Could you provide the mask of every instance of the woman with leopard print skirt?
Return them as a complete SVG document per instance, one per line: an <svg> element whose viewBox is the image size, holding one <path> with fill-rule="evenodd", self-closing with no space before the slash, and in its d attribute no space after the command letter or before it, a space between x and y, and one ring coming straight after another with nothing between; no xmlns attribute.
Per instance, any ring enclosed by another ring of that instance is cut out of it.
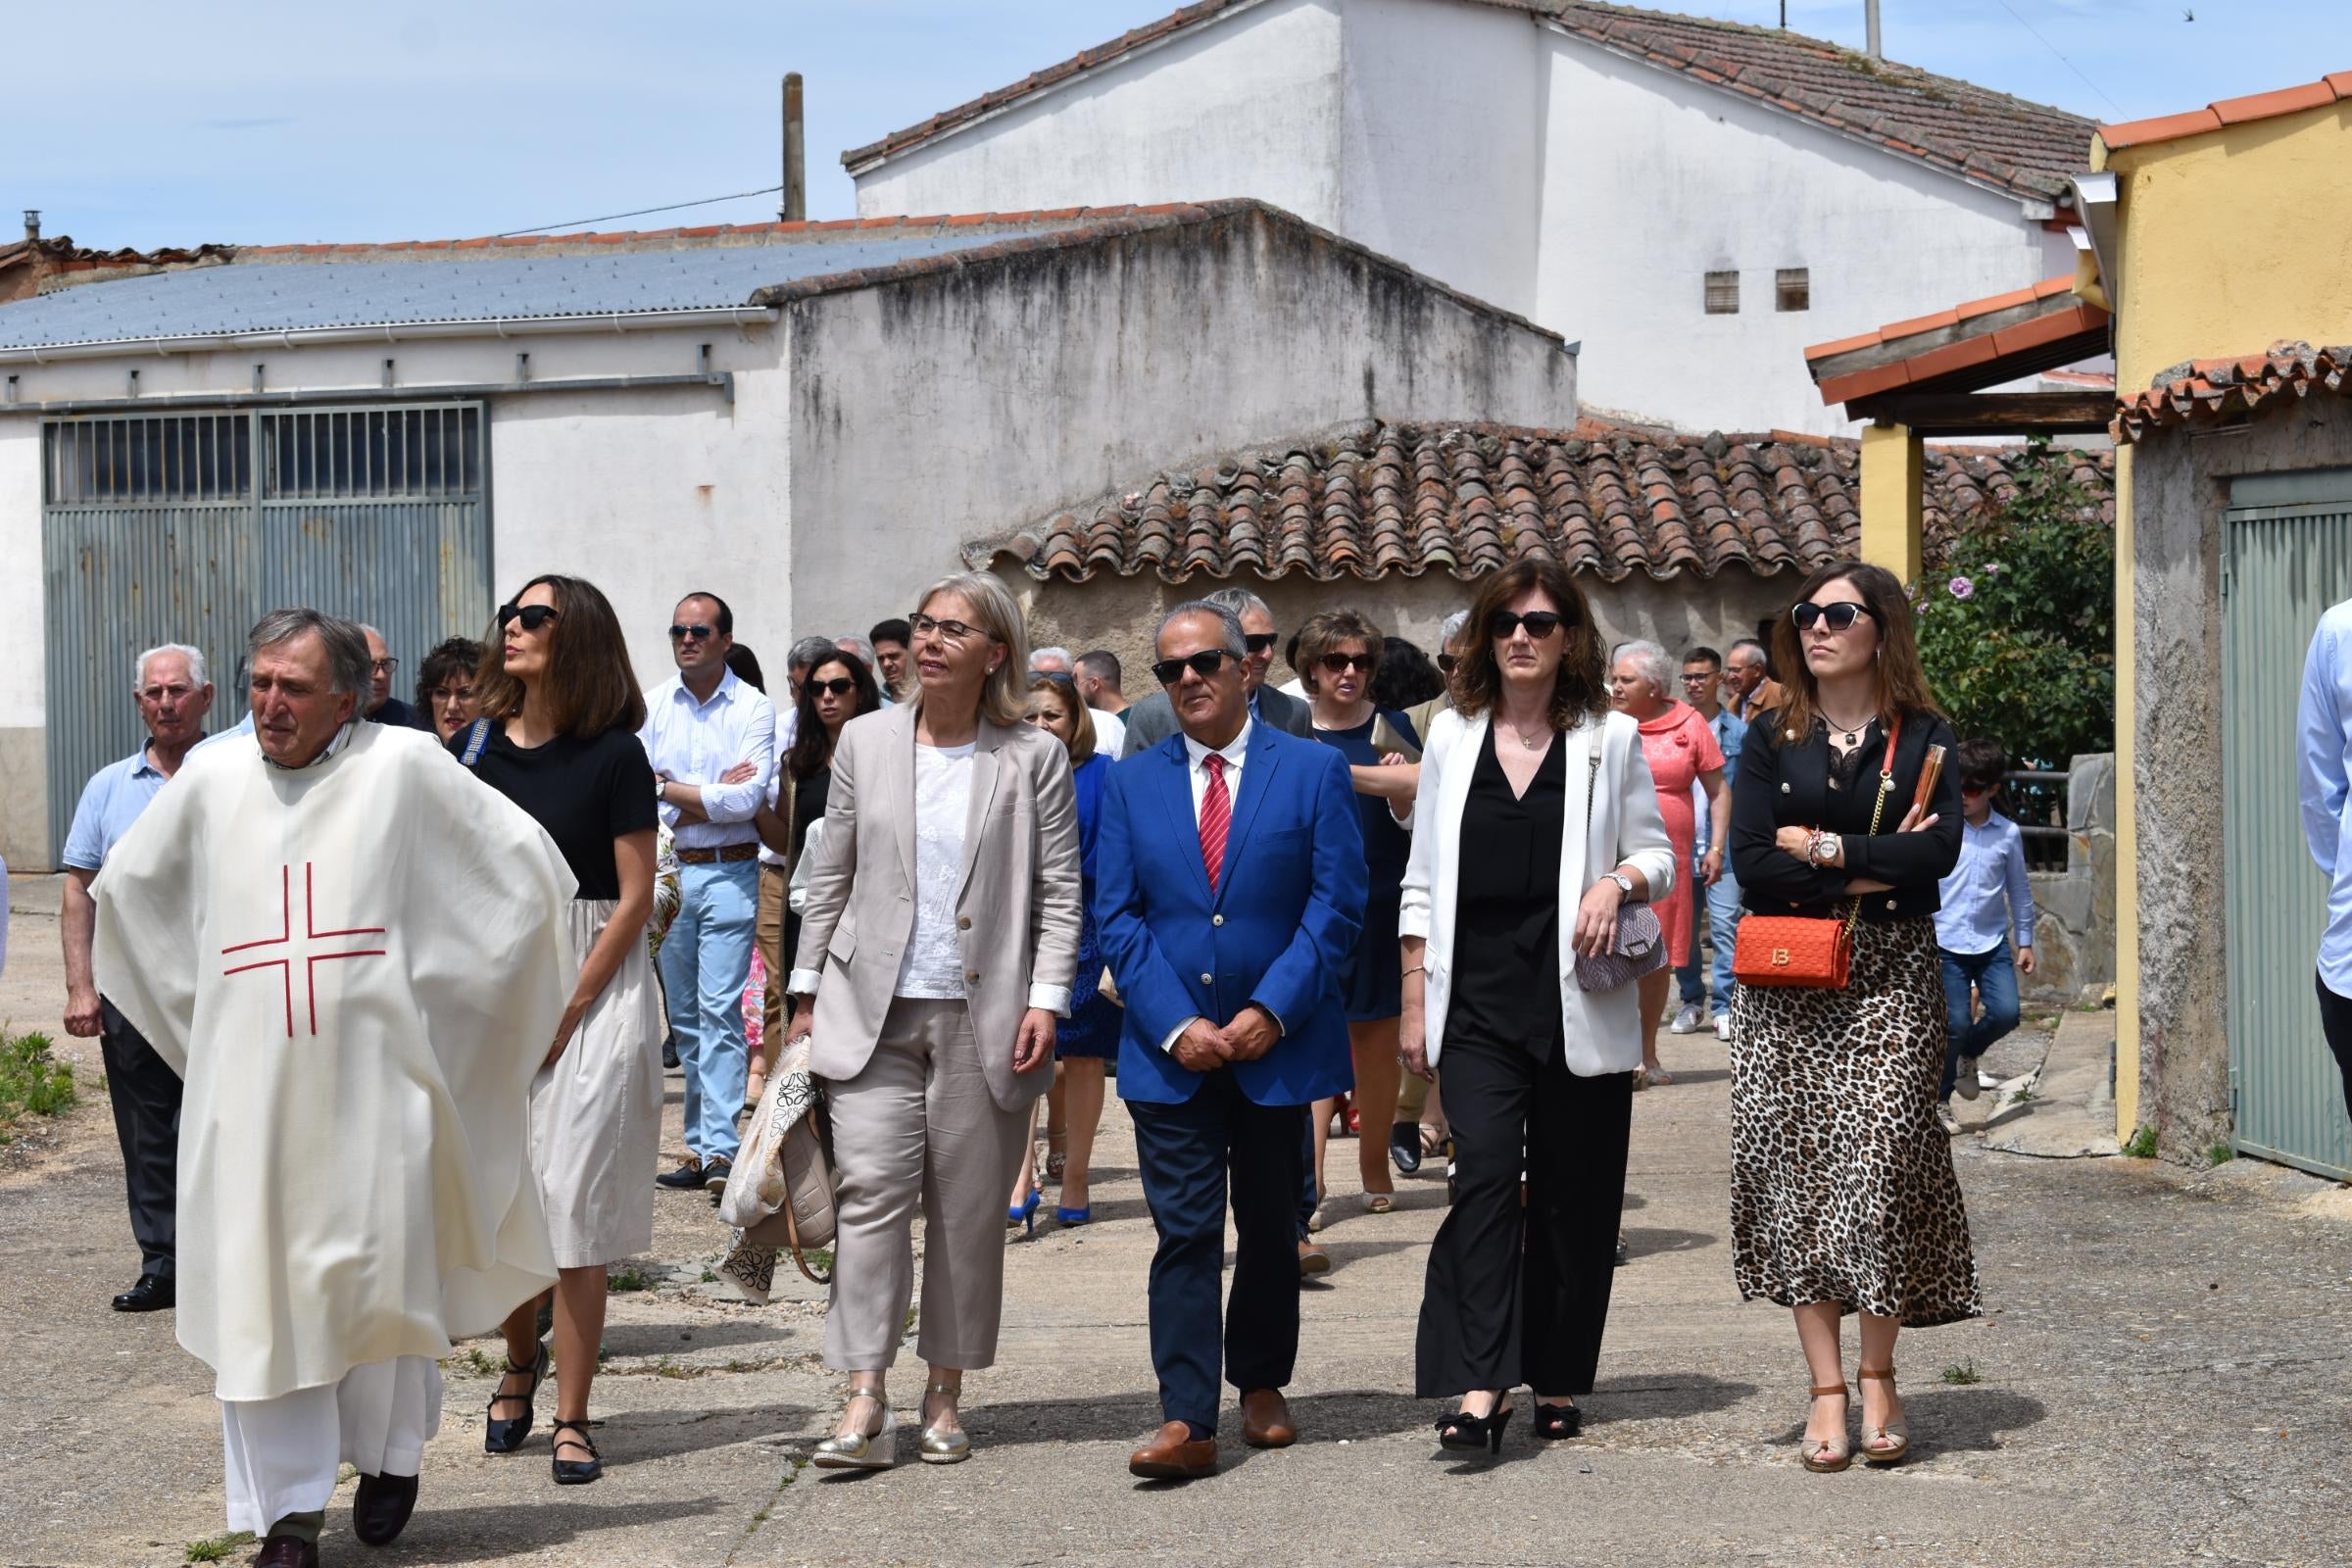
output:
<svg viewBox="0 0 2352 1568"><path fill-rule="evenodd" d="M1811 1374L1813 1400L1801 1453L1808 1470L1840 1471L1852 1462L1840 1336L1842 1314L1859 1314L1862 1459L1875 1465L1900 1462L1910 1447L1892 1363L1899 1329L1940 1325L1980 1314L1977 1272L1949 1146L1935 1117L1947 1036L1934 923L1939 881L1958 859L1961 820L1956 774L1944 772L1924 808L1913 805L1930 747L1956 744L1920 669L1910 609L1899 581L1883 568L1841 562L1815 572L1775 633L1777 665L1788 674L1786 705L1753 720L1735 788L1732 855L1746 909L1757 914L1849 919L1852 931L1850 976L1844 989L1740 985L1733 1008L1733 1220L1736 1279L1742 1295L1791 1306Z"/></svg>

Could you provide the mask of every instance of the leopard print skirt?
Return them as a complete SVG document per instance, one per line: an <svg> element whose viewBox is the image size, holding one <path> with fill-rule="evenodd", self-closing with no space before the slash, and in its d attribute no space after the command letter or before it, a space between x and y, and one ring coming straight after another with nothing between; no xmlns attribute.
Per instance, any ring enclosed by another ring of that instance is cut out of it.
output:
<svg viewBox="0 0 2352 1568"><path fill-rule="evenodd" d="M1934 922L1920 918L1857 927L1846 990L1740 986L1735 995L1732 1044L1733 1225L1736 1281L1743 1298L1763 1298L1788 1306L1826 1301L1896 1319L1906 1327L1934 1326L1981 1315L1978 1282L1967 1219L1947 1142L1934 1115L1948 1036Z"/></svg>

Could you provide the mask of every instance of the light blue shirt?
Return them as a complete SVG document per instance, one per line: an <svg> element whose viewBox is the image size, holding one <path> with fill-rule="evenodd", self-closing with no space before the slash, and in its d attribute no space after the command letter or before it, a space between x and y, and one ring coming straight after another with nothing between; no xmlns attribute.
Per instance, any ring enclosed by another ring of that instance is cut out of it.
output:
<svg viewBox="0 0 2352 1568"><path fill-rule="evenodd" d="M678 808L664 802L659 810L679 849L702 849L759 842L752 819L765 800L775 765L776 711L765 696L727 670L707 702L698 702L679 676L669 679L648 696L648 717L639 737L654 769L677 782L700 786L706 821L680 825ZM756 765L753 775L737 785L720 784L721 775L745 760Z"/></svg>
<svg viewBox="0 0 2352 1568"><path fill-rule="evenodd" d="M1724 759L1722 777L1727 793L1736 779L1738 760L1748 725L1725 705L1708 723ZM1711 845L1711 804L1702 780L1694 780L1692 787L1696 827L1691 859L1694 873L1701 864ZM1732 870L1727 855L1722 874L1730 879Z"/></svg>
<svg viewBox="0 0 2352 1568"><path fill-rule="evenodd" d="M2019 948L2033 947L2036 911L2031 891L2021 832L2015 823L1995 809L1982 826L1963 822L1960 855L1953 871L1940 881L1941 906L1936 917L1938 947L1952 954L1975 956L1992 952L2010 937L2013 922Z"/></svg>
<svg viewBox="0 0 2352 1568"><path fill-rule="evenodd" d="M2330 880L2327 922L2318 953L2318 971L2331 992L2352 996L2352 858L2340 855L2352 771L2352 661L2346 660L2347 645L2352 645L2352 600L2330 608L2321 618L2309 650L2299 703L2298 767L2301 813L2308 848L2323 874Z"/></svg>
<svg viewBox="0 0 2352 1568"><path fill-rule="evenodd" d="M113 847L122 839L169 780L149 760L146 744L131 757L107 765L89 778L79 799L62 857L67 867L94 871L100 869Z"/></svg>

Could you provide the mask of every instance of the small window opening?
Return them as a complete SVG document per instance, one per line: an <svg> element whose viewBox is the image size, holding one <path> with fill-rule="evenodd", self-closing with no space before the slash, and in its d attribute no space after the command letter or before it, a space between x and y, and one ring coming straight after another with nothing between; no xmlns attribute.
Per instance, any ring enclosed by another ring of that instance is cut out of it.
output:
<svg viewBox="0 0 2352 1568"><path fill-rule="evenodd" d="M1810 306L1809 270L1804 268L1779 269L1776 272L1776 307L1779 312L1807 312Z"/></svg>
<svg viewBox="0 0 2352 1568"><path fill-rule="evenodd" d="M1706 315L1738 314L1740 307L1739 274L1735 270L1705 272L1704 308Z"/></svg>

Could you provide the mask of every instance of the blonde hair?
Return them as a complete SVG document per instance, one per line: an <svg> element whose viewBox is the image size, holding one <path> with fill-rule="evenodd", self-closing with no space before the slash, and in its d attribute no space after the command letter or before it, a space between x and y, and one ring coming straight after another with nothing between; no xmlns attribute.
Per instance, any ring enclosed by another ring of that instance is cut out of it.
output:
<svg viewBox="0 0 2352 1568"><path fill-rule="evenodd" d="M956 594L969 606L983 633L1005 648L1006 658L987 678L981 691L981 713L995 723L1008 727L1022 723L1026 718L1028 653L1024 618L1014 599L999 578L988 572L966 572L944 577L926 589L916 604L918 613L942 594Z"/></svg>
<svg viewBox="0 0 2352 1568"><path fill-rule="evenodd" d="M1073 732L1069 747L1070 760L1074 765L1088 761L1096 753L1099 739L1089 707L1075 689L1074 678L1062 672L1041 672L1032 673L1027 682L1027 691L1032 699L1040 693L1049 694L1067 707L1073 718Z"/></svg>

